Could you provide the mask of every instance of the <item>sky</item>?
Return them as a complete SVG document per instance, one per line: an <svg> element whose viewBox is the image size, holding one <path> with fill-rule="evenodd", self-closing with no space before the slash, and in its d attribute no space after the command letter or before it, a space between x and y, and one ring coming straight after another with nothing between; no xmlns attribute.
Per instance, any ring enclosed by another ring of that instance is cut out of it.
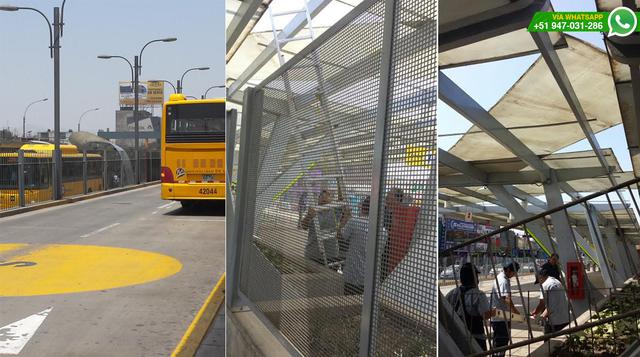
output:
<svg viewBox="0 0 640 357"><path fill-rule="evenodd" d="M119 59L102 60L95 57L102 54L125 56L132 62L146 42L159 38L178 37L178 41L169 43L152 43L143 52L141 80L165 79L175 83L188 68L209 66L209 71L192 71L185 76L183 94L199 97L211 86L224 84L224 55L225 51L224 0L184 0L179 2L164 0L67 0L64 13L64 35L61 41L61 130L76 129L80 115L86 110L97 107L101 110L86 114L82 120L82 130L94 133L98 130L115 129L115 111L119 109L118 98L118 81L130 80L131 72L128 64ZM47 97L47 102L34 104L27 113L26 130L37 132L53 128L53 61L49 55L49 36L44 19L34 11L21 10L16 12L0 12L0 127L22 128L22 117L28 103ZM60 6L63 0L0 0L1 4L36 8L52 19L54 6ZM210 90L207 97L224 97L225 91L222 87ZM169 86L165 85L165 97L174 90Z"/></svg>
<svg viewBox="0 0 640 357"><path fill-rule="evenodd" d="M445 70L446 74L486 109L490 109L506 92L538 57L539 54L529 56L454 69ZM595 135L602 148L612 148L623 170L628 171L632 169L622 125L621 124ZM463 133L472 125L444 103L439 100L438 105L438 134ZM558 0L551 0L555 11L596 11L594 1ZM566 33L586 41L604 50L604 45L601 33ZM440 148L448 149L456 143L460 136L440 137L438 144ZM590 146L585 139L560 151L561 152L584 150L589 150Z"/></svg>

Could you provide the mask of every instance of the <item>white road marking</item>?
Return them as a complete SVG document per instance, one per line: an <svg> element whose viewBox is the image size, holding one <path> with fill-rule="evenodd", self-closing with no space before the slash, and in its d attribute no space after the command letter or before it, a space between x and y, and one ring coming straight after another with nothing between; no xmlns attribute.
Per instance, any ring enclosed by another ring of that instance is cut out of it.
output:
<svg viewBox="0 0 640 357"><path fill-rule="evenodd" d="M173 205L174 204L176 203L174 202L170 202L170 203L157 207L159 209L164 209L169 207Z"/></svg>
<svg viewBox="0 0 640 357"><path fill-rule="evenodd" d="M0 328L0 354L4 354L15 355L19 354L36 332L53 308L51 306L45 310L4 326Z"/></svg>
<svg viewBox="0 0 640 357"><path fill-rule="evenodd" d="M113 224L112 224L94 231L87 234L81 236L81 238L87 238L94 235L102 232L109 229L114 227L120 225L120 223L115 223Z"/></svg>
<svg viewBox="0 0 640 357"><path fill-rule="evenodd" d="M150 214L154 215L158 213L158 210L154 211Z"/></svg>

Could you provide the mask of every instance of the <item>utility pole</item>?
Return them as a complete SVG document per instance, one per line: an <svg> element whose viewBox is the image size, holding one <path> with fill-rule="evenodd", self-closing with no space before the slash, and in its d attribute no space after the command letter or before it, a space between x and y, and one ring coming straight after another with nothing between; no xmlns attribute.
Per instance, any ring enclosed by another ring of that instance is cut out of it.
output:
<svg viewBox="0 0 640 357"><path fill-rule="evenodd" d="M139 64L139 56L135 56L134 59L134 109L133 113L134 119L134 135L135 145L134 143L135 151L135 176L136 184L140 184L139 155L139 122L138 118L139 102L139 73L140 69Z"/></svg>
<svg viewBox="0 0 640 357"><path fill-rule="evenodd" d="M53 20L54 39L53 43L54 61L54 156L54 175L53 179L54 187L54 200L58 200L62 198L63 194L62 189L62 158L60 148L60 64L60 37L62 25L60 21L60 7L54 7Z"/></svg>

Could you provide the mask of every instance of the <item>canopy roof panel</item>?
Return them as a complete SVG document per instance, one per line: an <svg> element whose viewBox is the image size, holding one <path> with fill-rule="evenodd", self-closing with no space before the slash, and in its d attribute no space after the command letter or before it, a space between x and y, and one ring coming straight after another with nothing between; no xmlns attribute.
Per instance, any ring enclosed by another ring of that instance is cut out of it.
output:
<svg viewBox="0 0 640 357"><path fill-rule="evenodd" d="M244 73L249 73L256 71L247 81L243 81L238 89L243 90L247 85L256 86L281 66L277 56L273 56L266 62L256 65L255 61L271 43L274 39L271 18L267 10L243 41L237 50L229 60L226 67L227 79L227 85L231 86ZM312 22L313 33L316 38L355 7L363 1L360 0L328 0L326 5L313 17ZM268 8L275 13L285 12L302 8L302 0L298 1L272 0ZM286 62L310 43L310 39L291 41L283 45L282 50ZM240 16L241 2L236 0L230 0L227 6L226 24L228 27L234 17ZM296 15L274 16L274 26L278 34L291 22ZM307 25L295 35L295 37L304 37L309 35L309 29ZM230 100L236 100L242 97L234 95Z"/></svg>
<svg viewBox="0 0 640 357"><path fill-rule="evenodd" d="M539 57L522 77L518 80L489 112L514 135L535 153L539 155L550 154L586 138L560 89L543 59ZM620 123L621 117L608 58L603 51L569 35L565 35L568 47L557 50L558 54L595 134ZM513 153L485 133L477 133L481 128L472 126L449 151L453 154L467 161L507 158L515 157ZM563 130L549 130L560 125Z"/></svg>

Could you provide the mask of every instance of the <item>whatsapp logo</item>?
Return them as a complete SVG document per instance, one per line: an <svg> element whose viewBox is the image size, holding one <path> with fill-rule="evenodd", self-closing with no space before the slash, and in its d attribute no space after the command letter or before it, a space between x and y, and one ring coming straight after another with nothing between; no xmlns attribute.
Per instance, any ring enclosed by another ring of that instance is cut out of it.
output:
<svg viewBox="0 0 640 357"><path fill-rule="evenodd" d="M610 13L608 19L609 32L608 36L616 35L622 37L628 36L634 32L636 28L637 24L637 19L635 13L630 9L626 7L618 7L611 12Z"/></svg>

